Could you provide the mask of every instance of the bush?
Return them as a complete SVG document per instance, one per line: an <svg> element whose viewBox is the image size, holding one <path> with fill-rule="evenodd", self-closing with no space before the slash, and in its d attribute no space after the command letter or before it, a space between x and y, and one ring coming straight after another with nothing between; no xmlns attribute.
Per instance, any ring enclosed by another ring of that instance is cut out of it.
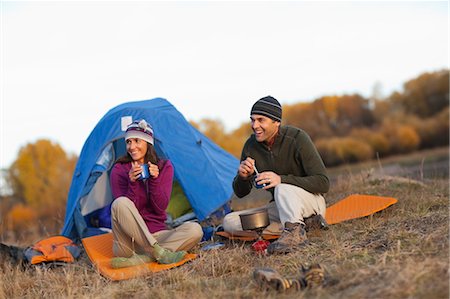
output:
<svg viewBox="0 0 450 299"><path fill-rule="evenodd" d="M316 142L317 148L322 157L324 163L328 166L333 166L338 165L342 163L351 163L363 161L373 158L374 154L373 150L370 145L362 141L349 137L343 138L321 139Z"/></svg>
<svg viewBox="0 0 450 299"><path fill-rule="evenodd" d="M28 229L34 226L37 216L32 208L29 207L22 204L16 204L9 212L7 215L7 227L8 229L16 232Z"/></svg>
<svg viewBox="0 0 450 299"><path fill-rule="evenodd" d="M354 138L362 142L369 144L374 152L378 153L383 156L389 153L390 149L390 145L388 139L380 132L379 132L365 128L356 129L352 130L350 137Z"/></svg>
<svg viewBox="0 0 450 299"><path fill-rule="evenodd" d="M420 144L420 139L419 135L416 131L413 126L397 123L391 120L387 120L383 122L381 130L383 134L389 141L391 149L391 154L408 153L418 149Z"/></svg>
<svg viewBox="0 0 450 299"><path fill-rule="evenodd" d="M436 117L424 119L417 118L417 117L410 120L410 124L415 130L418 134L421 140L420 144L420 148L430 148L449 144L449 109L443 109Z"/></svg>

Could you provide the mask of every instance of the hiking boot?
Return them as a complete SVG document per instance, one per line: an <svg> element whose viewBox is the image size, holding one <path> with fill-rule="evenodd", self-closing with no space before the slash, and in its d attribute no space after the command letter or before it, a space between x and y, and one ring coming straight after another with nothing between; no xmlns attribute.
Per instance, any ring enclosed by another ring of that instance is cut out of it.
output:
<svg viewBox="0 0 450 299"><path fill-rule="evenodd" d="M286 222L285 227L279 239L270 244L267 249L268 254L285 254L293 252L304 246L308 244L308 242L305 229L303 224L299 223L294 223Z"/></svg>
<svg viewBox="0 0 450 299"><path fill-rule="evenodd" d="M125 257L115 257L111 259L110 263L111 267L115 269L129 267L140 265L146 263L153 262L154 260L149 256L142 254L141 255L137 254L133 254L132 256L127 258Z"/></svg>
<svg viewBox="0 0 450 299"><path fill-rule="evenodd" d="M269 268L259 268L254 270L253 277L255 281L259 288L267 291L271 289L279 292L283 292L289 290L293 290L297 291L305 287L302 285L300 280L296 279L288 279L281 276L276 270Z"/></svg>
<svg viewBox="0 0 450 299"><path fill-rule="evenodd" d="M305 228L306 232L308 232L319 229L328 230L329 228L328 224L324 218L321 214L317 214L307 218L304 220L305 224Z"/></svg>
<svg viewBox="0 0 450 299"><path fill-rule="evenodd" d="M321 265L319 264L314 264L306 268L302 265L301 271L301 277L300 279L304 281L304 285L309 288L315 288L323 285L325 281L325 271Z"/></svg>

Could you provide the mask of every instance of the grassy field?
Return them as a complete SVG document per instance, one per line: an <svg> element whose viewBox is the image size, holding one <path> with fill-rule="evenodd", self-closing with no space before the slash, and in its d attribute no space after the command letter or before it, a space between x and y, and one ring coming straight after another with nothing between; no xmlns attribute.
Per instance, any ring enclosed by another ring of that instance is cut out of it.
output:
<svg viewBox="0 0 450 299"><path fill-rule="evenodd" d="M224 248L206 252L195 249L199 256L196 260L181 267L145 277L121 282L112 282L98 274L84 254L75 264L47 270L38 268L25 270L2 261L0 272L0 298L155 298L353 298L449 298L449 207L448 148L364 164L331 169L332 187L326 197L328 205L354 193L395 197L399 202L383 211L366 218L356 219L330 226L330 230L308 235L312 244L298 252L283 256L265 256L254 253L250 248L250 243L228 242ZM285 276L298 276L301 265L307 265L320 262L335 283L324 287L288 293L260 290L252 280L252 271L258 267L272 267ZM385 173L393 165L403 165L399 169L412 166L414 175L395 176L395 173ZM436 166L439 171L424 174L428 160L446 166L446 172Z"/></svg>

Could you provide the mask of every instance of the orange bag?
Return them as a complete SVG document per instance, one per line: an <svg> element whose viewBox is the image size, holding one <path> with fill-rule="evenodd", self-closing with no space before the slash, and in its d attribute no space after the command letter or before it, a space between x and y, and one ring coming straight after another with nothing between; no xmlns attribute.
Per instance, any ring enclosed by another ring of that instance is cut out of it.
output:
<svg viewBox="0 0 450 299"><path fill-rule="evenodd" d="M72 263L79 255L81 251L75 243L70 239L63 236L54 236L42 240L30 247L25 250L25 255L28 260L31 264L37 264L45 262L55 262L55 261Z"/></svg>

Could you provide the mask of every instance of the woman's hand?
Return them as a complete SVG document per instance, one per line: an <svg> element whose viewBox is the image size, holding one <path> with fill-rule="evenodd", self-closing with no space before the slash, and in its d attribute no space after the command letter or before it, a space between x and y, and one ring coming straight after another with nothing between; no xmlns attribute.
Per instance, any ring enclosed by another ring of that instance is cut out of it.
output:
<svg viewBox="0 0 450 299"><path fill-rule="evenodd" d="M129 172L129 178L131 182L136 182L140 176L141 172L142 174L142 169L140 164L138 162L134 161L132 161L131 164L132 166Z"/></svg>
<svg viewBox="0 0 450 299"><path fill-rule="evenodd" d="M150 163L152 162L148 162L150 176L153 178L157 178L159 175L159 169L157 165L155 164Z"/></svg>

